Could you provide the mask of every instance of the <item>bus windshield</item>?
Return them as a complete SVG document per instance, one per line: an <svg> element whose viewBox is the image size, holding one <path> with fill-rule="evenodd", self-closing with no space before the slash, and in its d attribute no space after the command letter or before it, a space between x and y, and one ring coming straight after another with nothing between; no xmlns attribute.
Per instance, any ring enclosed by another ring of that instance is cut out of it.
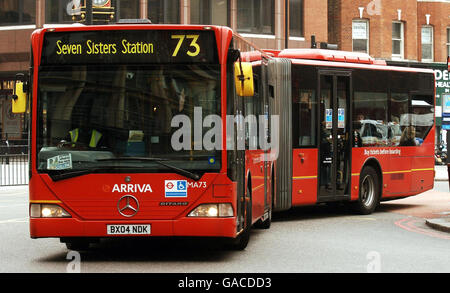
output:
<svg viewBox="0 0 450 293"><path fill-rule="evenodd" d="M44 66L40 69L38 90L37 167L39 171L49 173L55 170L59 172L82 170L86 172L99 170L103 173L118 172L173 172L170 167L201 173L220 170L220 156L219 151L198 150L174 147L172 138L174 133L181 128L181 124L172 122L175 116L180 115L191 122L189 126L183 125L183 129L192 129L181 139L190 139L190 145L194 145L194 109L201 109L203 117L214 114L220 116L220 65L216 64L187 65L160 64L156 65L87 65L65 66ZM208 128L203 127L203 132L207 132Z"/></svg>

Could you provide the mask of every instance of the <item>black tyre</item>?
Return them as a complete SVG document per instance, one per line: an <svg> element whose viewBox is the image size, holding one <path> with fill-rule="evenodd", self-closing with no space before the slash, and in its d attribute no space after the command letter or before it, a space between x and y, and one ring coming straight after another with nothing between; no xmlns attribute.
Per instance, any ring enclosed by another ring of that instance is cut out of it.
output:
<svg viewBox="0 0 450 293"><path fill-rule="evenodd" d="M252 205L251 196L249 188L247 188L247 192L245 197L244 200L244 210L243 208L245 222L243 230L240 233L236 238L232 239L228 242L228 247L233 250L243 250L247 247L250 237L250 233L252 225Z"/></svg>
<svg viewBox="0 0 450 293"><path fill-rule="evenodd" d="M82 239L78 239L80 240L72 240L70 241L65 243L67 248L67 249L77 251L83 251L88 250L90 246L90 242Z"/></svg>
<svg viewBox="0 0 450 293"><path fill-rule="evenodd" d="M271 225L272 213L273 205L273 201L274 187L272 182L271 186L272 185L271 189L272 191L272 201L269 210L265 213L264 217L268 217L264 220L261 219L256 222L254 226L259 229L269 229Z"/></svg>
<svg viewBox="0 0 450 293"><path fill-rule="evenodd" d="M360 177L359 190L359 196L358 200L354 204L354 209L357 213L365 215L373 213L379 203L380 197L380 179L378 174L374 168L370 166L366 166L361 173Z"/></svg>

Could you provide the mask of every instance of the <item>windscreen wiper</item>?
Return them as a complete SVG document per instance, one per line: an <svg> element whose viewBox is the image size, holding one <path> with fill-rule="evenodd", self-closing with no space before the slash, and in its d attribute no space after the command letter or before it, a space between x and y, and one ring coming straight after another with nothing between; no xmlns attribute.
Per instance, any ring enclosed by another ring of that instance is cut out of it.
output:
<svg viewBox="0 0 450 293"><path fill-rule="evenodd" d="M176 167L165 163L163 162L169 160L164 158L146 157L116 157L118 158L113 158L97 159L97 161L149 161L154 162L174 171L176 173L186 177L194 180L197 181L200 179L200 176L197 174L181 168Z"/></svg>
<svg viewBox="0 0 450 293"><path fill-rule="evenodd" d="M53 181L58 181L67 179L84 175L88 174L93 173L99 170L99 168L90 168L88 169L84 169L69 171L49 170L48 174Z"/></svg>
<svg viewBox="0 0 450 293"><path fill-rule="evenodd" d="M84 169L74 170L47 170L49 176L54 182L71 178L85 175L93 173L104 170L113 169L115 169L120 168L117 166L100 166L102 167L97 167Z"/></svg>

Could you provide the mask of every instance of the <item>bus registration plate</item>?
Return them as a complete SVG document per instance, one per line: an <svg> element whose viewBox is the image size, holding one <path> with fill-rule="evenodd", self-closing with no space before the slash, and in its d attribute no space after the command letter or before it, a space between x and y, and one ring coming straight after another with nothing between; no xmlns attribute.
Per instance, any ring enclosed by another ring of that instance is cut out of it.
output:
<svg viewBox="0 0 450 293"><path fill-rule="evenodd" d="M110 235L150 235L151 233L151 225L107 225L107 234Z"/></svg>

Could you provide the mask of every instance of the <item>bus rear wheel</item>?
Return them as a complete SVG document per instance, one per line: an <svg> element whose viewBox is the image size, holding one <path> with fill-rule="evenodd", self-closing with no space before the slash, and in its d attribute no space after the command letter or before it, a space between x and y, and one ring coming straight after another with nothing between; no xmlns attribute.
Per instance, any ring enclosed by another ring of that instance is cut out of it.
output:
<svg viewBox="0 0 450 293"><path fill-rule="evenodd" d="M365 215L373 213L378 205L380 196L380 179L378 174L375 169L371 166L366 166L362 171L360 176L359 191L359 195L358 199L354 204L354 208L357 213Z"/></svg>

